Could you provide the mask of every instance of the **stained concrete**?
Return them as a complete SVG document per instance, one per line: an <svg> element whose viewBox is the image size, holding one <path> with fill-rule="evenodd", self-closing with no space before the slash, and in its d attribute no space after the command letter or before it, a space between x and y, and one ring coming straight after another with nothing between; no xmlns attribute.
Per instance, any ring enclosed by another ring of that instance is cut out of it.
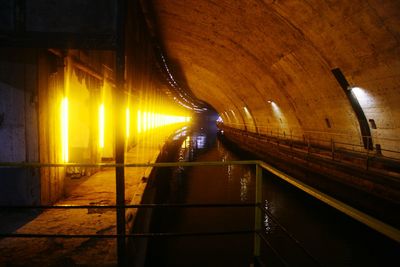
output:
<svg viewBox="0 0 400 267"><path fill-rule="evenodd" d="M365 93L359 100L367 119L374 119L377 127L372 134L374 143L381 144L383 149L400 150L399 134L400 98L400 2L396 0L341 1L299 0L288 1L272 0L249 0L243 1L221 0L189 0L183 1L153 0L151 5L154 27L171 65L182 71L185 82L197 97L211 104L219 113L227 125L237 128L262 133L276 131L329 139L341 139L354 144L360 144L360 131L357 119L350 103L330 71L335 68L340 68L351 85L362 87ZM274 101L274 106L268 100Z"/></svg>
<svg viewBox="0 0 400 267"><path fill-rule="evenodd" d="M0 240L0 266L73 266L77 265L92 266L117 266L116 242L114 239L104 239L76 238L69 239L57 238L5 238ZM12 225L20 226L14 233L68 234L116 234L116 212L111 209L84 209L62 210L55 209L44 211L32 220L33 212L27 212L24 217L21 213L2 212L0 227L1 231L14 230ZM106 168L89 177L71 180L66 184L67 196L54 205L115 205L115 170L111 168ZM126 163L148 163L155 162L165 141L177 128L169 126L167 130L157 130L148 135L126 153ZM148 177L152 169L151 167L125 168L125 203L139 204L147 182L143 177ZM128 218L134 218L136 210L130 209L131 214ZM128 225L132 225L132 221L127 220ZM25 219L29 221L23 225Z"/></svg>

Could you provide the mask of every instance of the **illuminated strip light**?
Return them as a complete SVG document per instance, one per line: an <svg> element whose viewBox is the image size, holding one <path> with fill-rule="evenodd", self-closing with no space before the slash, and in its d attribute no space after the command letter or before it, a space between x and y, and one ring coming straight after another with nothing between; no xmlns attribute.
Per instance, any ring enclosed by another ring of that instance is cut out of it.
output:
<svg viewBox="0 0 400 267"><path fill-rule="evenodd" d="M126 138L129 138L130 134L130 112L129 108L126 108Z"/></svg>
<svg viewBox="0 0 400 267"><path fill-rule="evenodd" d="M156 115L153 111L151 114L151 129L155 128L155 117Z"/></svg>
<svg viewBox="0 0 400 267"><path fill-rule="evenodd" d="M137 131L138 133L145 132L149 130L153 129L170 124L179 123L189 122L191 121L191 117L187 116L175 116L155 113L153 112L142 112L138 109L137 116Z"/></svg>
<svg viewBox="0 0 400 267"><path fill-rule="evenodd" d="M140 133L141 133L142 129L141 130L142 122L142 117L141 112L142 111L138 110L137 115L137 132Z"/></svg>
<svg viewBox="0 0 400 267"><path fill-rule="evenodd" d="M61 108L61 129L62 149L62 161L64 162L68 162L69 158L68 149L68 99L69 98L65 97L62 99Z"/></svg>
<svg viewBox="0 0 400 267"><path fill-rule="evenodd" d="M150 112L146 112L146 129L149 130L151 129L151 114Z"/></svg>
<svg viewBox="0 0 400 267"><path fill-rule="evenodd" d="M142 116L143 120L142 119L143 123L142 121L143 129L144 132L147 131L147 112L143 112L143 118Z"/></svg>
<svg viewBox="0 0 400 267"><path fill-rule="evenodd" d="M366 107L369 105L373 105L374 99L368 94L366 90L360 87L350 87L349 89L353 92L357 99L357 100L361 106L362 107Z"/></svg>
<svg viewBox="0 0 400 267"><path fill-rule="evenodd" d="M99 118L98 116L99 122L99 146L100 148L104 148L104 132L105 128L104 111L104 104L101 104L99 107Z"/></svg>

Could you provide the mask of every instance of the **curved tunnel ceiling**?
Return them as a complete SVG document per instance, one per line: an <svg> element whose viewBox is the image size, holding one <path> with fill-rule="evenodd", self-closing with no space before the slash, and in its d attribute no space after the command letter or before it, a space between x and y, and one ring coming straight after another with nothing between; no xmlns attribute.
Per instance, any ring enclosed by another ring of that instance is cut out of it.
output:
<svg viewBox="0 0 400 267"><path fill-rule="evenodd" d="M317 0L300 1L258 0L235 1L229 0L187 0L183 1L155 0L151 2L155 13L159 35L168 58L179 66L188 86L197 97L212 105L227 122L236 127L254 131L265 132L278 128L300 134L311 131L342 133L360 135L357 118L345 93L330 70L340 67L350 84L364 88L368 98L359 100L367 119L374 119L382 136L390 137L398 134L400 126L400 0L358 0L347 1Z"/></svg>

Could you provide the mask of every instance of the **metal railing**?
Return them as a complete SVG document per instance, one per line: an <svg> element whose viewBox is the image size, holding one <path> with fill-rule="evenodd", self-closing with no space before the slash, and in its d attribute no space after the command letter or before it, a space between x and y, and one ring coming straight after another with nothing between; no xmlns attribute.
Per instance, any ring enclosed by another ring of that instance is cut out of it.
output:
<svg viewBox="0 0 400 267"><path fill-rule="evenodd" d="M232 129L246 132L251 135L287 141L293 143L301 143L312 151L312 148L323 148L333 151L331 153L343 151L356 152L361 154L365 157L373 157L377 155L386 158L400 161L400 139L382 137L375 133L370 136L353 135L344 133L304 130L299 128L295 129L274 128L264 125L257 125L257 131L245 131L245 124L231 123L227 124L219 123L219 124ZM378 146L365 147L364 142L368 144L377 144Z"/></svg>
<svg viewBox="0 0 400 267"><path fill-rule="evenodd" d="M282 179L319 200L323 202L394 240L400 243L400 231L393 227L366 214L351 207L346 204L327 195L309 186L261 161L255 160L248 161L202 162L147 163L127 164L111 164L107 163L93 164L59 163L54 164L48 163L11 163L13 162L0 163L0 168L33 168L56 167L108 167L119 168L152 167L156 168L169 167L217 166L240 165L255 165L255 203L214 203L206 204L202 203L194 204L147 204L125 205L74 205L64 206L54 205L16 206L4 205L0 206L0 210L4 209L8 210L13 209L17 210L28 209L121 209L125 215L125 210L131 208L150 208L163 207L194 208L209 207L218 208L233 207L237 208L248 207L255 207L254 212L254 226L252 229L229 231L186 232L180 233L133 233L119 232L117 227L117 234L49 234L27 233L0 233L0 238L10 237L15 238L104 238L122 240L126 244L127 238L151 238L181 236L201 236L254 234L253 256L256 261L260 256L260 245L264 244L269 247L281 262L285 265L285 260L281 258L279 254L270 243L262 230L262 214L264 213L277 223L287 235L291 239L316 263L318 263L307 250L302 246L298 240L288 232L271 213L262 206L262 188L263 170L267 171ZM118 266L124 266L126 262L126 258L118 258ZM127 249L118 246L117 249ZM118 224L119 217L117 215L116 219Z"/></svg>
<svg viewBox="0 0 400 267"><path fill-rule="evenodd" d="M279 148L287 148L287 152L294 154L302 154L304 159L310 160L310 156L318 157L330 160L336 163L338 162L355 164L366 170L374 168L374 163L377 163L375 170L383 171L386 165L390 167L392 174L394 168L400 170L400 151L381 148L380 146L374 147L367 149L361 144L354 144L346 141L338 141L338 138L325 139L309 136L311 135L296 136L292 134L270 133L258 133L250 132L224 125L219 125L220 129L242 136L260 140L264 142L269 143ZM400 139L386 139L396 143L396 145L400 145ZM372 144L371 137L362 137L366 139L368 144ZM347 140L341 135L343 140Z"/></svg>

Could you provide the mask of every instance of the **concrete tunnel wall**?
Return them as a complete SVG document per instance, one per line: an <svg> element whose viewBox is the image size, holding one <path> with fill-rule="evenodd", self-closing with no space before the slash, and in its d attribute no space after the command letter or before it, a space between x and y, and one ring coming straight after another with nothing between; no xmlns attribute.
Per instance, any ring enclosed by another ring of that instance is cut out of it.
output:
<svg viewBox="0 0 400 267"><path fill-rule="evenodd" d="M14 49L2 49L0 52L0 162L8 162L37 161L39 157L38 148L38 129L37 125L38 121L37 110L37 67L35 64L35 52L28 50L21 50L16 54ZM27 204L38 203L40 200L40 194L38 178L39 174L38 170L32 168L28 169L8 169L0 168L0 204L5 205L17 203L22 204Z"/></svg>
<svg viewBox="0 0 400 267"><path fill-rule="evenodd" d="M217 1L205 0L170 1L154 0L152 5L159 34L167 55L182 71L188 86L196 96L212 105L229 126L254 132L265 133L278 131L300 136L305 135L317 138L334 139L362 145L361 133L357 118L345 93L330 71L335 68L340 68L350 85L364 88L364 95L358 98L367 120L374 119L377 129L371 129L374 144L380 143L383 149L400 150L400 142L391 140L398 138L400 131L400 45L400 2L395 0L314 1L289 1L253 0L241 1L221 0Z"/></svg>
<svg viewBox="0 0 400 267"><path fill-rule="evenodd" d="M11 49L3 38L14 31L14 17L17 7L7 2L0 4L0 21L10 22L0 25L0 90L0 162L24 162L61 163L66 160L62 143L61 108L63 99L68 97L67 125L67 140L68 162L79 163L96 163L115 159L115 123L118 117L125 123L125 107L130 106L130 125L131 133L126 142L126 150L138 143L141 137L136 130L138 109L145 111L156 111L156 108L179 111L179 106L174 102L172 93L157 64L153 43L149 35L137 1L129 1L126 23L125 76L125 88L115 88L115 52L111 50L102 50L99 41L77 43L70 40L58 47L54 38L61 38L65 32L89 35L94 32L107 33L112 30L115 23L114 0L61 1L56 3L45 1L26 1L26 31L33 30L32 36L40 36L50 44L42 45L33 39L16 41ZM0 168L0 204L13 205L52 204L66 195L70 181L81 176L90 176L99 169L70 167L66 168L50 167L45 168L14 169ZM101 103L103 107L104 145L100 146L99 116ZM117 90L124 90L123 103L116 103ZM123 114L117 115L116 105L123 107ZM50 34L58 31L57 37Z"/></svg>
<svg viewBox="0 0 400 267"><path fill-rule="evenodd" d="M345 93L330 71L335 68L340 68L351 85L363 87L367 96L359 100L367 119L373 119L378 129L371 129L375 144L380 143L383 149L400 150L398 138L400 127L400 74L399 40L400 24L400 3L394 0L342 1L273 1L251 0L241 1L219 0L195 0L177 1L155 0L140 2L148 8L152 7L156 27L151 28L158 40L180 83L186 86L199 98L211 104L220 114L228 126L260 133L281 132L300 136L304 135L328 139L332 137L358 145L362 142L357 118ZM58 71L61 77L55 77L50 63L45 60L42 53L49 53L43 48L26 53L33 58L18 58L20 51L9 51L2 47L0 76L2 96L12 95L19 102L13 109L24 110L24 118L18 117L20 121L26 120L25 130L17 124L18 134L11 135L10 116L5 113L0 132L13 138L3 140L4 148L9 148L12 142L18 143L19 149L3 149L1 154L2 160L34 161L40 157L41 162L57 161L57 156L52 151L59 150L51 138L57 134L47 122L45 105L47 90L51 84L63 83L62 70ZM164 101L166 105L173 105L173 93L165 77L160 74L160 55L156 54L154 35L150 37L139 11L138 1L129 1L126 40L126 95L133 100L141 99L149 106L164 93L170 96ZM109 79L102 68L104 64L113 69L113 60L102 58L98 51L90 51L91 56L81 60L90 67L95 69L103 79ZM9 15L9 23L1 24L0 31L13 30L14 9L5 2L1 13ZM91 18L82 13L71 23L57 25L56 30L64 32L75 24L77 32L85 32L80 26L80 17ZM62 194L63 178L60 174L60 186L40 192L53 192L54 198L42 199L43 203L52 202ZM28 6L50 15L48 1L30 2ZM114 20L114 16L102 17L99 29L111 30ZM50 30L46 21L39 20L34 24L30 24L28 30ZM93 145L85 145L86 153L92 155L91 160L97 159L99 155ZM104 0L97 10L104 12L104 6L113 2ZM31 100L30 91L38 91L38 100ZM64 23L71 15L60 10ZM24 85L19 77L22 73L28 75ZM4 97L1 108L6 108L9 99ZM39 101L39 109L29 103ZM63 86L59 86L53 90L62 92ZM49 173L41 177L53 178L53 174ZM89 27L88 33L98 31ZM85 6L93 2L88 1L81 4ZM42 185L50 183L42 179ZM11 76L17 81L9 81Z"/></svg>

